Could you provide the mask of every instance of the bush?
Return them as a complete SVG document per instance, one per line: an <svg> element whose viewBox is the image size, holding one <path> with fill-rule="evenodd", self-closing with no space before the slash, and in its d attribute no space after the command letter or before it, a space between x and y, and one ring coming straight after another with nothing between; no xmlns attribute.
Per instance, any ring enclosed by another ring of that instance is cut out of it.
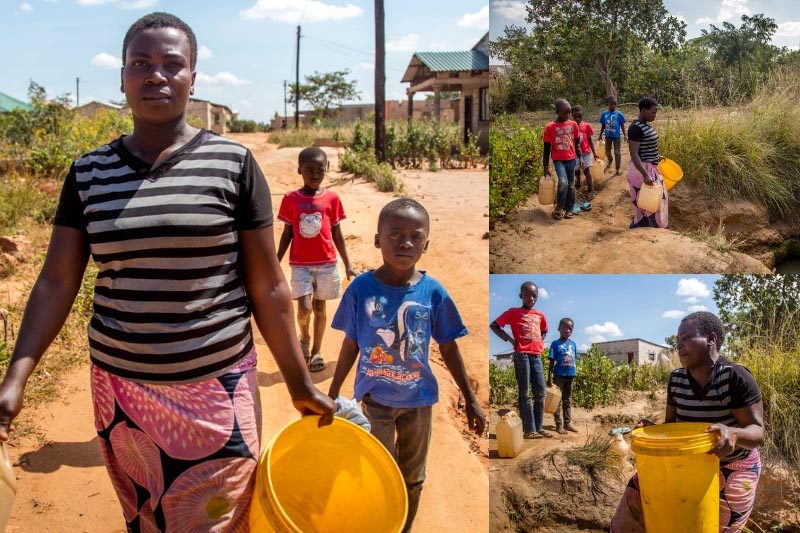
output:
<svg viewBox="0 0 800 533"><path fill-rule="evenodd" d="M351 173L370 182L375 183L377 188L382 192L402 192L404 188L403 183L397 179L393 172L391 167L386 163L378 163L374 155L371 151L367 152L355 152L347 149L342 155L340 159L340 171Z"/></svg>
<svg viewBox="0 0 800 533"><path fill-rule="evenodd" d="M530 196L538 192L538 185L542 172L543 145L542 136L542 128L527 126L511 115L501 115L493 121L489 134L490 188L490 224L503 219L520 203Z"/></svg>
<svg viewBox="0 0 800 533"><path fill-rule="evenodd" d="M517 385L513 366L502 370L490 363L489 368L490 403L494 405L506 405L517 401Z"/></svg>
<svg viewBox="0 0 800 533"><path fill-rule="evenodd" d="M259 123L254 120L243 120L237 119L235 120L229 120L227 126L229 131L233 133L250 133L263 132L267 131L268 127L265 123Z"/></svg>
<svg viewBox="0 0 800 533"><path fill-rule="evenodd" d="M47 223L52 222L57 204L58 197L43 190L29 179L16 175L7 175L0 180L0 235L14 232L21 220L26 217L30 217L40 222Z"/></svg>

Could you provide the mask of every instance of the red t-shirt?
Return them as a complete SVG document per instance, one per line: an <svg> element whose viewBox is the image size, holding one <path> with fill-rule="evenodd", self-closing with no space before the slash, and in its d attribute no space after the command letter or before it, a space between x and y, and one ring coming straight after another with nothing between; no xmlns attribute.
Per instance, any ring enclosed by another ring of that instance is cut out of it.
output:
<svg viewBox="0 0 800 533"><path fill-rule="evenodd" d="M555 121L551 122L545 127L543 135L543 141L551 144L551 156L554 161L567 161L575 159L576 155L575 150L575 139L579 139L579 132L577 123L571 120L567 120L561 123Z"/></svg>
<svg viewBox="0 0 800 533"><path fill-rule="evenodd" d="M586 154L591 153L591 147L589 143L589 139L593 136L593 130L588 122L585 121L578 124L578 128L580 137L579 146L582 154Z"/></svg>
<svg viewBox="0 0 800 533"><path fill-rule="evenodd" d="M321 193L311 197L298 190L286 194L282 200L277 218L292 227L293 236L290 248L289 264L293 266L315 266L336 263L337 259L335 246L332 237L332 227L338 224L345 216L342 204L337 194L325 188Z"/></svg>
<svg viewBox="0 0 800 533"><path fill-rule="evenodd" d="M547 324L544 314L539 311L534 309L528 310L521 307L509 309L500 315L495 321L499 325L503 327L507 325L511 327L513 337L516 341L513 349L517 352L533 354L541 354L544 348L543 341L543 336L547 331Z"/></svg>

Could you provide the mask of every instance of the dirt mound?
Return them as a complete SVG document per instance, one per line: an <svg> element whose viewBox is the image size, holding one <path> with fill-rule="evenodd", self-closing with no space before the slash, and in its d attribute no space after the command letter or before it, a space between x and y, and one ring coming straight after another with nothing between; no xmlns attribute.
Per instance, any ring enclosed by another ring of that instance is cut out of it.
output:
<svg viewBox="0 0 800 533"><path fill-rule="evenodd" d="M490 273L769 273L772 263L766 264L758 259L769 259L759 247L771 246L782 234L780 229L771 227L765 210L749 202L730 202L720 206L689 183L682 182L670 191L670 229L628 229L632 216L626 175L614 176L611 169L595 185L597 195L592 202L592 209L569 220L555 221L550 216L553 207L540 205L536 197L529 198L506 222L497 223L491 232L490 255ZM719 251L730 247L712 247L709 243L684 235L703 228L707 228L712 236L722 221L725 235L741 245L745 235L755 243L750 250L756 257L736 251ZM623 146L623 170L627 168L628 161L627 146Z"/></svg>

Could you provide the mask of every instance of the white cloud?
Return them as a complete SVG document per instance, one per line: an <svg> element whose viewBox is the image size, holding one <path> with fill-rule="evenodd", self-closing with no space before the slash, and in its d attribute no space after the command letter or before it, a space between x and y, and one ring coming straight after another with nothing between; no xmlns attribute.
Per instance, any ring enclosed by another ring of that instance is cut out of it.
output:
<svg viewBox="0 0 800 533"><path fill-rule="evenodd" d="M602 324L596 324L586 327L584 331L587 335L590 335L589 342L603 342L610 337L622 337L623 334L618 325L613 322L607 321Z"/></svg>
<svg viewBox="0 0 800 533"><path fill-rule="evenodd" d="M251 107L254 105L251 101L246 99L242 99L237 102L238 105L242 107Z"/></svg>
<svg viewBox="0 0 800 533"><path fill-rule="evenodd" d="M214 75L210 75L202 72L198 72L196 78L197 83L200 84L215 86L221 85L228 86L239 86L248 85L252 83L250 80L242 79L231 73L226 71L222 71Z"/></svg>
<svg viewBox="0 0 800 533"><path fill-rule="evenodd" d="M800 21L786 21L788 22L779 23L777 31L775 35L777 37L800 37Z"/></svg>
<svg viewBox="0 0 800 533"><path fill-rule="evenodd" d="M257 0L255 5L247 9L240 11L240 17L245 20L252 20L267 19L275 21L294 24L302 22L308 23L313 22L342 20L356 17L362 13L362 9L356 5L350 4L343 6L338 6L318 0Z"/></svg>
<svg viewBox="0 0 800 533"><path fill-rule="evenodd" d="M680 296L700 298L706 298L710 296L710 291L706 285L703 282L696 278L683 278L679 280L676 295Z"/></svg>
<svg viewBox="0 0 800 533"><path fill-rule="evenodd" d="M527 12L525 8L527 2L518 0L495 0L491 4L494 12L501 17L510 21L521 22L525 20L527 16Z"/></svg>
<svg viewBox="0 0 800 533"><path fill-rule="evenodd" d="M119 8L128 10L147 9L155 6L159 4L159 0L136 0L132 1L123 1L119 3Z"/></svg>
<svg viewBox="0 0 800 533"><path fill-rule="evenodd" d="M699 298L695 296L692 296L685 299L684 300L685 303L694 304L696 304L700 302L700 298Z"/></svg>
<svg viewBox="0 0 800 533"><path fill-rule="evenodd" d="M458 22L458 26L465 28L475 28L484 30L489 28L489 7L488 4L475 13L465 13Z"/></svg>
<svg viewBox="0 0 800 533"><path fill-rule="evenodd" d="M752 11L746 5L749 0L722 0L718 14L716 18L703 17L697 20L697 24L717 24L739 18L743 15L751 15Z"/></svg>
<svg viewBox="0 0 800 533"><path fill-rule="evenodd" d="M583 343L578 346L579 351L587 351L590 347L592 345L585 343Z"/></svg>
<svg viewBox="0 0 800 533"><path fill-rule="evenodd" d="M689 312L691 313L701 311L707 311L708 309L706 306L702 305L693 305L689 307Z"/></svg>
<svg viewBox="0 0 800 533"><path fill-rule="evenodd" d="M685 311L679 310L668 310L661 314L662 318L673 319L678 319L683 317L687 314Z"/></svg>
<svg viewBox="0 0 800 533"><path fill-rule="evenodd" d="M33 7L27 2L24 2L19 5L19 10L22 12L29 12L33 11Z"/></svg>
<svg viewBox="0 0 800 533"><path fill-rule="evenodd" d="M360 62L359 64L359 68L366 70L372 71L375 67L373 63L367 62Z"/></svg>
<svg viewBox="0 0 800 533"><path fill-rule="evenodd" d="M543 299L547 299L551 296L548 290L542 287L540 287L538 291L539 298Z"/></svg>
<svg viewBox="0 0 800 533"><path fill-rule="evenodd" d="M386 42L386 48L388 52L413 52L417 50L421 41L419 34L412 33Z"/></svg>
<svg viewBox="0 0 800 533"><path fill-rule="evenodd" d="M212 50L206 46L204 45L200 45L197 52L198 56L198 59L205 60L203 59L208 59L214 56L214 54Z"/></svg>
<svg viewBox="0 0 800 533"><path fill-rule="evenodd" d="M92 65L99 68L108 69L119 69L122 65L122 59L111 54L104 52L96 54L91 61Z"/></svg>

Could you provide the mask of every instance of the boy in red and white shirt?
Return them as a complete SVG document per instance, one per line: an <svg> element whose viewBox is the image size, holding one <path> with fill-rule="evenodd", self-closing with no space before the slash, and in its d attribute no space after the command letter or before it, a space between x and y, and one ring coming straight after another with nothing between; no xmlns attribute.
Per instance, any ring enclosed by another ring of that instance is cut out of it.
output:
<svg viewBox="0 0 800 533"><path fill-rule="evenodd" d="M546 176L550 176L549 162L552 157L558 180L556 200L552 217L557 220L564 218L572 218L575 201L574 173L576 156L580 150L578 145L580 136L577 123L569 119L571 107L567 100L560 99L555 102L557 118L546 126L543 133L544 150L543 155L543 171Z"/></svg>
<svg viewBox="0 0 800 533"><path fill-rule="evenodd" d="M326 325L326 300L339 299L341 280L337 267L337 249L342 259L348 280L357 274L351 267L339 222L345 218L344 209L336 192L321 187L328 165L327 156L321 148L311 147L302 150L298 158L298 172L302 177L304 185L300 189L287 193L282 200L277 218L285 223L277 253L280 262L291 244L289 262L292 270L291 279L292 298L298 301L298 323L300 331L300 343L310 371L317 372L325 368L324 360L320 353L321 345ZM309 330L312 312L314 317L313 344Z"/></svg>
<svg viewBox="0 0 800 533"><path fill-rule="evenodd" d="M587 190L587 200L592 200L596 195L594 191L592 176L590 170L594 159L598 159L593 142L593 129L589 123L583 121L583 108L579 105L572 106L572 117L578 126L579 136L579 152L576 157L575 180L575 187L576 191L580 190L581 177L580 174L582 169L586 178Z"/></svg>

